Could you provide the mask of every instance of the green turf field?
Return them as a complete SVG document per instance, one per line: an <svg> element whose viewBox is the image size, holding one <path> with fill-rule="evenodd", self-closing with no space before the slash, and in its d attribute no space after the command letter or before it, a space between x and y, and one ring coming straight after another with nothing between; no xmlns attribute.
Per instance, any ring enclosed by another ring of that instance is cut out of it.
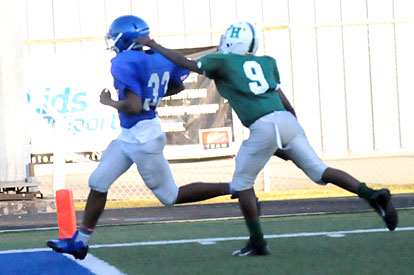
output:
<svg viewBox="0 0 414 275"><path fill-rule="evenodd" d="M232 251L241 248L246 242L247 232L242 219L229 220L141 224L117 226L98 227L92 241L90 253L127 274L413 274L414 266L414 210L400 210L399 230L392 232L386 231L381 219L373 212L262 218L262 223L272 254L266 257L235 258L231 256ZM45 240L58 237L57 229L37 231L0 233L0 250L39 248L45 248Z"/></svg>

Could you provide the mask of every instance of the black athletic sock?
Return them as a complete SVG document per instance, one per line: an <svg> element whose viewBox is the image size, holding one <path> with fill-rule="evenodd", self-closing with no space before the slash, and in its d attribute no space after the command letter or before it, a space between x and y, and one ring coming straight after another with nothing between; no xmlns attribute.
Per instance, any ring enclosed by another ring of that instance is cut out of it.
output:
<svg viewBox="0 0 414 275"><path fill-rule="evenodd" d="M226 194L232 194L233 191L230 186L230 183L220 183L223 184L226 186Z"/></svg>
<svg viewBox="0 0 414 275"><path fill-rule="evenodd" d="M263 244L265 242L264 239L259 220L252 220L250 221L246 221L246 224L249 230L250 235L250 239L255 243L259 245Z"/></svg>
<svg viewBox="0 0 414 275"><path fill-rule="evenodd" d="M361 182L358 187L358 196L363 199L368 200L370 199L375 190L366 186L367 185L363 182Z"/></svg>

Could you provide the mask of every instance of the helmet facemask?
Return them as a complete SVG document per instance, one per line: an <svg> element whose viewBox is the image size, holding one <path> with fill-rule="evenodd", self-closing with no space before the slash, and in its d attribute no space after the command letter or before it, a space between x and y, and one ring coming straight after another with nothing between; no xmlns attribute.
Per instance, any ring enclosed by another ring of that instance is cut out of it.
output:
<svg viewBox="0 0 414 275"><path fill-rule="evenodd" d="M108 34L105 36L105 41L107 46L107 50L112 50L116 52L118 54L120 51L116 44L120 39L122 37L122 33L120 33L116 36L118 37L113 37L112 35Z"/></svg>
<svg viewBox="0 0 414 275"><path fill-rule="evenodd" d="M114 20L109 29L109 31L105 37L105 40L107 45L107 49L114 50L117 54L121 52L129 50L143 47L143 45L139 45L134 42L133 43L133 39L140 36L147 36L149 33L149 28L145 21L138 17L131 15L125 15L127 16L122 16Z"/></svg>

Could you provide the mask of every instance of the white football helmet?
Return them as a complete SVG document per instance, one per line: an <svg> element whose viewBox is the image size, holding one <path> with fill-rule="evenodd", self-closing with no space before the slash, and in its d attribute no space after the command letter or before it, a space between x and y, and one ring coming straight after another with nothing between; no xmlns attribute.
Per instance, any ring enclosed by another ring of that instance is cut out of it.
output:
<svg viewBox="0 0 414 275"><path fill-rule="evenodd" d="M239 23L232 24L221 37L220 43L218 47L219 52L226 54L230 53L243 55L247 53L255 54L258 48L258 39L257 34L253 25L247 22L237 22Z"/></svg>

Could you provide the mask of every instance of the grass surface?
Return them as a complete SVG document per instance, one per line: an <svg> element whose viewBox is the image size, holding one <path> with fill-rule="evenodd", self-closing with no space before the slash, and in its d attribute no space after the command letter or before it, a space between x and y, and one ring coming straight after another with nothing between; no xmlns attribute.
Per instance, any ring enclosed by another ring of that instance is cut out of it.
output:
<svg viewBox="0 0 414 275"><path fill-rule="evenodd" d="M382 221L375 212L364 212L360 213L296 216L269 218L262 218L262 227L265 234L273 237L266 238L273 254L266 257L257 257L239 258L231 256L232 251L245 246L246 240L225 240L205 245L199 242L167 244L93 248L93 245L106 244L120 244L136 242L236 237L247 237L248 234L243 219L195 222L151 223L131 225L98 227L93 237L90 253L116 267L127 274L411 274L414 269L414 231L374 232L340 235L335 237L323 236L282 237L279 235L308 232L325 232L385 228ZM0 234L0 250L31 248L45 248L45 240L57 238L58 230L47 230L45 231L13 232ZM414 226L414 210L399 210L401 228Z"/></svg>

